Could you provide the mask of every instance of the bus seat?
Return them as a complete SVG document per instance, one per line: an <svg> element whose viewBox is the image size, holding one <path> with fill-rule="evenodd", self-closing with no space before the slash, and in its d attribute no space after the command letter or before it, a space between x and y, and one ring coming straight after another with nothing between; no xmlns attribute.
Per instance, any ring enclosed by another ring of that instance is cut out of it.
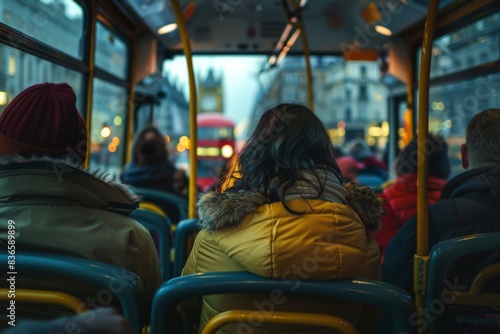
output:
<svg viewBox="0 0 500 334"><path fill-rule="evenodd" d="M145 201L141 201L138 208L154 212L164 217L167 217L167 215L163 209L159 206L157 204Z"/></svg>
<svg viewBox="0 0 500 334"><path fill-rule="evenodd" d="M382 187L382 186L387 180L381 176L376 174L364 174L360 173L356 176L357 182L361 185L363 185L374 189L379 192L381 191Z"/></svg>
<svg viewBox="0 0 500 334"><path fill-rule="evenodd" d="M342 280L344 281L280 280L262 277L246 272L221 272L217 273L202 273L174 278L163 284L157 291L153 300L153 305L151 323L151 334L172 333L167 324L174 323L175 309L178 303L186 299L208 295L221 294L262 293L269 294L281 291L293 295L305 295L315 299L320 298L329 298L342 299L370 304L390 310L392 333L416 333L415 329L408 320L415 312L415 305L413 300L404 290L383 282L364 279Z"/></svg>
<svg viewBox="0 0 500 334"><path fill-rule="evenodd" d="M135 210L130 214L130 218L134 219L145 227L150 230L156 243L162 273L164 280L170 279L172 274L172 265L171 256L172 244L171 221L165 216L163 216L155 212L140 208ZM155 234L158 238L154 238Z"/></svg>
<svg viewBox="0 0 500 334"><path fill-rule="evenodd" d="M193 236L198 230L197 224L198 220L196 217L192 219L187 219L180 221L175 232L174 251L173 277L177 277L181 275L183 269L191 248L194 241Z"/></svg>
<svg viewBox="0 0 500 334"><path fill-rule="evenodd" d="M262 322L298 325L307 325L311 326L324 327L332 329L337 333L344 334L359 334L359 332L355 326L341 318L331 315L300 312L284 312L277 311L270 313L262 313L261 317ZM208 321L201 334L215 334L218 329L229 323L236 323L242 321L249 322L254 321L255 310L232 310L230 311L222 312Z"/></svg>
<svg viewBox="0 0 500 334"><path fill-rule="evenodd" d="M30 303L53 304L63 306L78 314L88 311L89 309L83 301L69 294L56 291L23 289L15 289L15 303ZM0 291L0 300L8 301L9 289L3 287Z"/></svg>
<svg viewBox="0 0 500 334"><path fill-rule="evenodd" d="M134 192L140 196L141 196L143 201L150 202L155 204L161 207L163 211L165 211L170 220L173 225L176 225L179 221L188 218L188 199L163 191L138 187L134 187Z"/></svg>
<svg viewBox="0 0 500 334"><path fill-rule="evenodd" d="M118 303L124 317L136 332L140 333L147 320L143 312L145 308L143 287L142 282L138 276L124 269L107 264L87 259L50 253L37 253L21 252L17 250L15 256L15 289L33 289L58 291L70 294L85 301L90 307L113 306ZM10 289L4 276L9 276L12 270L7 270L8 258L9 254L3 250L0 254L2 287ZM48 314L44 317L51 318L62 314ZM60 284L64 279L72 284ZM16 308L16 314L20 321L19 312Z"/></svg>
<svg viewBox="0 0 500 334"><path fill-rule="evenodd" d="M465 236L442 241L432 247L429 257L428 288L426 300L426 322L430 333L459 332L483 333L496 331L500 331L500 263L498 255L500 248L500 232ZM469 277L473 277L469 285ZM467 276L467 279L463 279L463 275ZM463 269L458 271L456 267ZM467 261L461 260L466 257ZM474 258L475 253L478 257Z"/></svg>

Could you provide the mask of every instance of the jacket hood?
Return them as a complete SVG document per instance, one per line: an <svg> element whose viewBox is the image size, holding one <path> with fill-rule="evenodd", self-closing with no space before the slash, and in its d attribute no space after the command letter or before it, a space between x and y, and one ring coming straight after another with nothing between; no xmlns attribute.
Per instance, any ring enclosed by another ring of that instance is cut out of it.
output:
<svg viewBox="0 0 500 334"><path fill-rule="evenodd" d="M487 193L496 196L500 196L500 166L498 165L486 166L472 169L458 175L449 181L444 188L441 195L441 199L462 197L464 194L473 192L478 193Z"/></svg>
<svg viewBox="0 0 500 334"><path fill-rule="evenodd" d="M250 191L243 190L239 191L227 191L223 193L208 192L202 196L198 202L199 225L202 229L211 230L221 230L237 226L244 217L256 211L258 207L270 203L266 196L256 191ZM344 186L347 191L346 202L359 216L368 232L376 231L380 226L380 222L385 213L383 207L383 199L378 197L373 189L353 183L349 183Z"/></svg>
<svg viewBox="0 0 500 334"><path fill-rule="evenodd" d="M63 200L78 202L85 206L103 209L127 215L137 207L140 199L129 187L111 178L110 174L98 170L90 173L77 165L70 159L56 159L49 157L33 157L27 158L19 156L0 156L0 202L4 200L8 201L16 199L37 197L42 198L57 197Z"/></svg>

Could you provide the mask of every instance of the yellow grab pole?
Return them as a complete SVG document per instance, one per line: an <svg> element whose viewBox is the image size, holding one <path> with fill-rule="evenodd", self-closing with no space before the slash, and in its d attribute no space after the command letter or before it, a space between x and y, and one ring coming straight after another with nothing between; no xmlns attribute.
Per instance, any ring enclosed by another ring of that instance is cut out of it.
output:
<svg viewBox="0 0 500 334"><path fill-rule="evenodd" d="M90 37L88 53L88 61L89 71L87 79L87 86L86 88L87 92L86 111L85 118L87 129L87 147L86 158L84 162L84 167L87 168L90 166L91 136L90 132L92 125L92 113L93 107L92 103L93 99L93 84L95 73L95 57L94 53L95 49L96 29L95 27L97 19L96 18L97 14L96 11L95 6L92 6L91 21L89 28Z"/></svg>
<svg viewBox="0 0 500 334"><path fill-rule="evenodd" d="M428 133L429 83L433 39L437 15L439 8L439 0L430 0L423 39L418 87L418 166L417 209L417 250L414 261L414 290L416 294L416 302L417 310L423 310L425 306L426 285L427 275L428 253L428 185L427 181L428 171L428 154L426 144Z"/></svg>
<svg viewBox="0 0 500 334"><path fill-rule="evenodd" d="M190 101L190 145L189 158L190 164L189 191L189 195L188 199L189 203L188 218L196 218L196 212L197 190L196 186L197 170L197 100L195 80L192 60L192 56L188 32L186 28L184 17L178 0L171 0L171 2L176 18L185 56L187 65L189 83Z"/></svg>
<svg viewBox="0 0 500 334"><path fill-rule="evenodd" d="M404 117L407 117L403 120L408 122L406 137L404 139L404 146L408 145L408 144L413 138L413 134L415 129L414 122L415 117L414 116L414 104L413 100L414 86L414 75L413 71L408 71L410 72L407 87L407 109ZM406 116L406 113L408 113L409 117Z"/></svg>
<svg viewBox="0 0 500 334"><path fill-rule="evenodd" d="M302 17L301 13L301 9L297 3L297 0L292 0L294 8L294 10L298 10L299 12L297 16L298 19L296 23L298 28L301 32L301 38L303 50L303 55L305 59L306 67L307 86L309 107L314 112L314 99L313 82L311 66L310 61L310 54L309 45L304 23Z"/></svg>

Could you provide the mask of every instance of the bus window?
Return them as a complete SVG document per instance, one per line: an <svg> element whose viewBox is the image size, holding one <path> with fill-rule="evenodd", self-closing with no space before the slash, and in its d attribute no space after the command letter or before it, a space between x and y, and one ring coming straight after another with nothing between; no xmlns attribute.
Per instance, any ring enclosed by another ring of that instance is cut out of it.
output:
<svg viewBox="0 0 500 334"><path fill-rule="evenodd" d="M498 97L500 94L500 74L491 74L457 82L447 84L431 86L429 98L431 106L429 112L429 131L440 133L447 139L449 146L449 156L452 167L452 176L453 176L463 171L460 158L460 147L465 141L466 126L469 120L477 113L486 109L498 107Z"/></svg>
<svg viewBox="0 0 500 334"><path fill-rule="evenodd" d="M0 60L2 60L2 65L0 65L0 76L2 80L0 83L0 115L11 100L24 89L34 84L45 82L52 82L57 83L66 82L73 88L77 96L77 107L81 114L84 115L84 101L83 77L82 73L76 72L56 64L5 45L0 43Z"/></svg>
<svg viewBox="0 0 500 334"><path fill-rule="evenodd" d="M497 62L500 58L498 34L500 30L500 14L496 13L465 25L456 30L436 38L433 47L431 67L431 79L440 79L438 84L431 82L429 94L429 131L441 134L449 143L449 156L452 167L452 177L464 171L461 165L460 145L465 142L466 124L475 114L488 108L498 108L498 95L500 91L500 74L491 74L477 75L471 70L487 63ZM420 60L421 47L417 52Z"/></svg>
<svg viewBox="0 0 500 334"><path fill-rule="evenodd" d="M0 13L0 22L1 22L25 34L65 53L80 60L83 60L83 48L82 46L84 33L83 18L83 9L76 1L70 0L64 0L56 1L52 0L42 1L33 1L3 0ZM60 27L65 27L62 32Z"/></svg>
<svg viewBox="0 0 500 334"><path fill-rule="evenodd" d="M458 30L435 39L433 44L431 68L431 78L435 78L447 74L454 73L490 62L496 61L500 59L500 52L498 36L498 32L500 29L500 12L474 22Z"/></svg>
<svg viewBox="0 0 500 334"><path fill-rule="evenodd" d="M124 155L125 122L127 101L127 93L125 89L96 78L94 81L94 95L92 110L92 118L90 130L90 165L92 169L104 169L116 176L120 174Z"/></svg>
<svg viewBox="0 0 500 334"><path fill-rule="evenodd" d="M128 63L128 48L125 42L107 29L101 22L97 22L96 27L96 43L95 64L102 69L116 76L121 79L126 79L128 75L127 69Z"/></svg>

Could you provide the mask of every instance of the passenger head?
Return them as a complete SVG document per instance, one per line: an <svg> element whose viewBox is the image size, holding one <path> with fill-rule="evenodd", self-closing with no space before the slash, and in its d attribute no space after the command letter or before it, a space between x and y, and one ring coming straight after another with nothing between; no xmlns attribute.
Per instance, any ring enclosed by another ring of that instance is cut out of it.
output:
<svg viewBox="0 0 500 334"><path fill-rule="evenodd" d="M374 155L374 153L368 144L364 141L360 139L356 139L349 143L347 150L348 154L355 158L356 160L361 161L370 157Z"/></svg>
<svg viewBox="0 0 500 334"><path fill-rule="evenodd" d="M133 161L137 166L146 165L152 165L161 163L168 160L168 153L165 138L156 127L151 126L147 126L138 133L133 144Z"/></svg>
<svg viewBox="0 0 500 334"><path fill-rule="evenodd" d="M366 167L365 164L348 155L342 155L344 156L337 157L336 161L341 171L344 178L345 183L352 181L356 181L357 176L359 171L364 169Z"/></svg>
<svg viewBox="0 0 500 334"><path fill-rule="evenodd" d="M432 134L429 134L425 145L428 152L428 174L438 178L447 179L451 172L451 167L448 155L448 145L444 138L440 136ZM419 158L421 155L418 150L418 141L416 136L406 147L402 149L396 161L395 167L397 176L401 176L407 174L417 173L417 169L419 162Z"/></svg>
<svg viewBox="0 0 500 334"><path fill-rule="evenodd" d="M462 164L464 168L475 168L500 163L500 109L488 109L475 115L469 122L466 129L466 143L462 145Z"/></svg>
<svg viewBox="0 0 500 334"><path fill-rule="evenodd" d="M0 118L0 155L43 156L48 156L56 158L68 158L80 166L85 161L87 150L87 130L84 121L76 107L76 96L72 88L66 83L55 84L50 82L29 87L16 96L5 109Z"/></svg>
<svg viewBox="0 0 500 334"><path fill-rule="evenodd" d="M330 170L341 183L342 179L340 170L335 160L334 148L327 132L318 117L307 107L297 104L280 104L265 111L261 117L253 133L240 153L238 161L233 170L237 170L237 174L227 170L219 184L233 184L234 189L257 190L271 198L275 196L280 197L277 192L285 193L287 189L293 186L297 180L301 179L301 171L319 169ZM324 177L315 173L317 178L324 179ZM271 190L271 182L275 188Z"/></svg>

